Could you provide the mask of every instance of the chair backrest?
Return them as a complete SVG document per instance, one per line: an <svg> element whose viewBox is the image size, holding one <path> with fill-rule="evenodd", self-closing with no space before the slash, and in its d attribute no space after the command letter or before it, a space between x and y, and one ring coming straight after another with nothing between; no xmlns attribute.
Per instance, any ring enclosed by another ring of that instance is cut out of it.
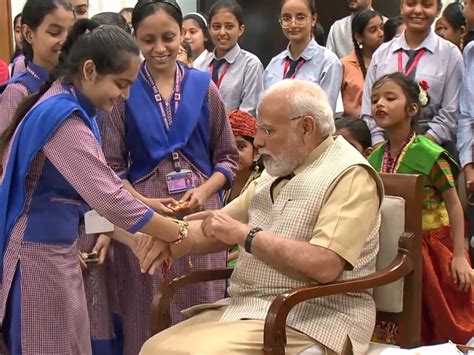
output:
<svg viewBox="0 0 474 355"><path fill-rule="evenodd" d="M422 225L423 177L416 175L381 174L385 190L386 197L382 206L382 223L380 235L380 249L377 261L377 269L385 267L395 258L399 248L408 250L413 261L413 271L403 279L388 285L380 287L374 290L374 296L377 307L377 323L373 340L398 345L404 348L410 348L420 345L421 320L421 305L422 255L421 251Z"/></svg>
<svg viewBox="0 0 474 355"><path fill-rule="evenodd" d="M376 268L378 271L383 269L388 266L394 260L398 253L398 249L400 238L405 232L405 210L406 206L405 201L402 197L385 195L381 209L381 224L379 234L379 251L377 255ZM392 313L400 313L403 309L403 301L404 277L392 283L375 288L374 291L374 298L377 310Z"/></svg>

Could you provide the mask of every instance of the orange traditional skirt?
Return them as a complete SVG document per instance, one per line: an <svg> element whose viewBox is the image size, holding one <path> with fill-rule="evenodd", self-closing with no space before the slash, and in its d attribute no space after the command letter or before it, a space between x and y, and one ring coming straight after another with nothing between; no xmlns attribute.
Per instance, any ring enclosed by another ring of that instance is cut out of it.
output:
<svg viewBox="0 0 474 355"><path fill-rule="evenodd" d="M474 335L474 285L468 292L460 291L454 281L451 270L451 262L453 255L453 246L450 226L424 231L422 244L423 262L422 297L422 329L421 340L424 345L440 343L450 340L459 344L466 344ZM466 252L467 261L469 259Z"/></svg>

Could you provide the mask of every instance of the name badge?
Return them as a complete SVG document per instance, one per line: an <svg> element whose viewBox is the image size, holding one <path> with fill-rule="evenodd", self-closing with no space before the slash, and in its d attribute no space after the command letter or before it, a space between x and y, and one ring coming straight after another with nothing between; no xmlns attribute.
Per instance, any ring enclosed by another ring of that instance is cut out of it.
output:
<svg viewBox="0 0 474 355"><path fill-rule="evenodd" d="M184 192L194 188L194 180L192 171L188 170L182 170L179 172L172 172L166 175L168 191L171 194L175 194Z"/></svg>

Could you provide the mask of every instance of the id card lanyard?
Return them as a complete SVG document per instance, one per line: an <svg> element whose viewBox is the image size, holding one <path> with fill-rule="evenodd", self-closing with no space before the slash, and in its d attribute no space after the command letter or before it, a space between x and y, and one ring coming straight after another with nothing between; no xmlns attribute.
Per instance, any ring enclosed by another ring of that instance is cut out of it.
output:
<svg viewBox="0 0 474 355"><path fill-rule="evenodd" d="M171 103L169 103L163 98L159 92L154 80L149 70L145 64L144 69L145 78L149 85L152 87L155 99L161 112L164 122L169 131L172 121L172 116L177 112L181 98L181 83L182 75L179 66L177 67L175 81L174 106L174 112L172 112ZM179 155L176 151L172 153L172 158L175 172L180 173L182 169L181 167Z"/></svg>
<svg viewBox="0 0 474 355"><path fill-rule="evenodd" d="M169 102L166 101L159 92L154 80L149 70L145 64L144 69L145 79L151 87L153 91L154 96L157 103L166 126L167 130L169 130L174 116L179 108L179 104L181 99L181 81L182 75L179 66L177 67L175 80L174 101L174 112L171 106L172 100Z"/></svg>

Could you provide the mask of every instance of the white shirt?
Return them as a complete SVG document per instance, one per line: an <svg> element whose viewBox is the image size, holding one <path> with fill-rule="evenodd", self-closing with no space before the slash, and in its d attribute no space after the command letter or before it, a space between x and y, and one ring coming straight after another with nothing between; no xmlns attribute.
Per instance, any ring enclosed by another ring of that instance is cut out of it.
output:
<svg viewBox="0 0 474 355"><path fill-rule="evenodd" d="M432 31L417 49L425 48L426 52L421 58L416 68L415 81L419 82L424 79L429 85L428 94L430 98L429 104L422 109L421 116L417 121L420 127L436 139L439 144L446 142L455 142L459 112L459 96L462 79L463 59L460 50L450 42L440 37ZM365 83L362 107L362 116L366 121L371 132L373 145L384 141L384 131L376 125L375 121L371 115L371 101L372 87L375 81L384 75L398 71L398 54L400 50L410 50L406 40L404 31L400 36L396 37L391 41L381 45L374 54L368 69ZM402 69L405 68L408 58L406 53L402 52Z"/></svg>
<svg viewBox="0 0 474 355"><path fill-rule="evenodd" d="M258 57L251 53L242 49L238 44L223 57L228 63L228 68L224 65L217 71L220 77L225 69L225 75L222 80L219 90L222 96L227 112L236 109L247 112L255 116L260 97L263 91L263 66ZM213 59L223 59L216 57L215 50L206 60L204 64L205 70L209 70L209 67Z"/></svg>
<svg viewBox="0 0 474 355"><path fill-rule="evenodd" d="M193 68L203 71L208 71L209 67L209 63L212 58L213 54L206 49L204 49L204 50L193 62Z"/></svg>
<svg viewBox="0 0 474 355"><path fill-rule="evenodd" d="M352 33L351 26L353 15L348 16L336 21L331 27L329 33L326 45L326 47L336 54L339 59L348 56L353 49Z"/></svg>
<svg viewBox="0 0 474 355"><path fill-rule="evenodd" d="M332 108L336 111L336 102L340 91L342 80L342 65L336 56L326 48L318 45L313 38L306 47L300 57L306 61L295 74L295 79L311 81L319 85L324 90L328 97ZM263 79L265 91L279 81L283 80L285 63L286 58L293 60L299 59L293 57L288 45L288 48L273 58L265 70Z"/></svg>

